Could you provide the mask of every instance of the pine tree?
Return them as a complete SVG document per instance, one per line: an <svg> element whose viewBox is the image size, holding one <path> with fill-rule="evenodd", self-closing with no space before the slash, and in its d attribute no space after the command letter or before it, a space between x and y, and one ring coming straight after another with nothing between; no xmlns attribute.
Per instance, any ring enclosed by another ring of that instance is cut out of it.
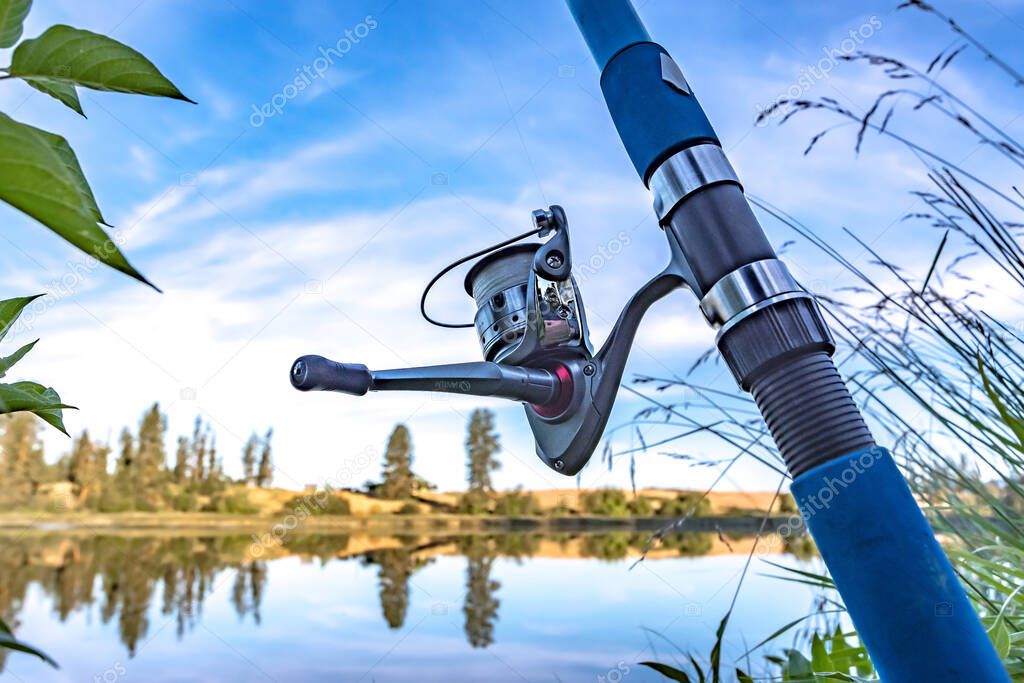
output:
<svg viewBox="0 0 1024 683"><path fill-rule="evenodd" d="M242 456L243 478L245 484L250 485L255 483L256 468L257 462L257 451L259 447L259 439L254 431L243 447Z"/></svg>
<svg viewBox="0 0 1024 683"><path fill-rule="evenodd" d="M99 501L108 484L107 462L110 451L109 446L92 440L87 430L85 429L73 443L71 451L67 458L66 478L75 486L76 495L80 501L84 501L93 508Z"/></svg>
<svg viewBox="0 0 1024 683"><path fill-rule="evenodd" d="M500 469L501 464L495 457L500 450L499 438L494 429L494 413L486 409L478 409L473 411L470 417L466 442L468 471L467 473L468 489L471 493L489 495L494 492L491 476L491 472Z"/></svg>
<svg viewBox="0 0 1024 683"><path fill-rule="evenodd" d="M220 478L220 465L217 459L216 438L212 431L209 436L208 462L207 471L207 480L211 482L219 482Z"/></svg>
<svg viewBox="0 0 1024 683"><path fill-rule="evenodd" d="M112 449L108 443L94 442L95 456L95 473L98 481L104 486L107 484L109 478L108 465L109 457Z"/></svg>
<svg viewBox="0 0 1024 683"><path fill-rule="evenodd" d="M81 486L84 481L88 479L88 472L92 458L93 446L87 430L85 430L72 443L72 448L67 463L67 480L77 486Z"/></svg>
<svg viewBox="0 0 1024 683"><path fill-rule="evenodd" d="M9 504L22 505L29 502L41 483L45 468L43 457L43 449L39 436L39 425L34 415L27 413L16 413L3 419L0 437L0 452L4 473L3 500Z"/></svg>
<svg viewBox="0 0 1024 683"><path fill-rule="evenodd" d="M262 451L258 470L256 478L256 482L259 487L266 487L271 483L273 476L273 469L271 445L271 441L273 430L271 427L267 432L262 444Z"/></svg>
<svg viewBox="0 0 1024 683"><path fill-rule="evenodd" d="M67 467L67 478L75 487L79 499L83 499L96 492L100 485L101 474L99 470L98 455L98 448L92 441L86 429L73 441Z"/></svg>
<svg viewBox="0 0 1024 683"><path fill-rule="evenodd" d="M392 499L406 499L411 498L414 478L411 469L412 453L411 438L408 428L403 424L398 424L390 435L385 454L383 469L383 481L380 488L381 497Z"/></svg>
<svg viewBox="0 0 1024 683"><path fill-rule="evenodd" d="M173 476L176 483L184 483L187 477L189 464L190 450L190 446L188 438L183 436L178 436Z"/></svg>
<svg viewBox="0 0 1024 683"><path fill-rule="evenodd" d="M118 459L116 464L114 481L117 494L129 509L135 509L136 495L136 453L134 437L126 427L120 434L120 450Z"/></svg>
<svg viewBox="0 0 1024 683"><path fill-rule="evenodd" d="M198 483L206 480L206 434L204 430L201 417L197 416L195 421L191 446L193 480Z"/></svg>
<svg viewBox="0 0 1024 683"><path fill-rule="evenodd" d="M152 503L166 471L166 462L165 437L167 425L166 417L160 412L158 403L154 403L141 419L137 442L135 476L136 496Z"/></svg>

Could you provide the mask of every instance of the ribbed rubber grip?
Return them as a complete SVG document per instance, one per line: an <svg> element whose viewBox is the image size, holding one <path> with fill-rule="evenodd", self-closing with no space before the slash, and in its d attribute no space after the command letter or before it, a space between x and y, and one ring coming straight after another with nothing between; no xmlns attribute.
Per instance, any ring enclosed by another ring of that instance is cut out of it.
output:
<svg viewBox="0 0 1024 683"><path fill-rule="evenodd" d="M752 380L751 392L787 465L789 472L795 477L819 465L853 452L873 447L876 443L830 357L824 350L794 357Z"/></svg>

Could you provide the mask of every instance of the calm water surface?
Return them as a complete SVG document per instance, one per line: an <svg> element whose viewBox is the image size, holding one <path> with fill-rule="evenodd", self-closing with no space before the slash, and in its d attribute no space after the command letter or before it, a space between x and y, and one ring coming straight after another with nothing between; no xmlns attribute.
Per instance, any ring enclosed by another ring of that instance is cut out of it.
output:
<svg viewBox="0 0 1024 683"><path fill-rule="evenodd" d="M671 660L674 647L707 655L716 626L729 605L753 539L692 532L671 538L669 547L629 570L647 535L622 532L548 535L512 534L433 538L294 534L281 547L255 547L251 536L214 535L186 537L27 532L0 536L0 611L22 639L42 647L62 665L57 671L26 655L6 655L3 676L14 681L508 681L664 681L635 663L645 659ZM814 594L805 586L763 576L776 571L762 559L817 570L819 562L807 554L756 554L731 622L726 661L787 622L813 610Z"/></svg>

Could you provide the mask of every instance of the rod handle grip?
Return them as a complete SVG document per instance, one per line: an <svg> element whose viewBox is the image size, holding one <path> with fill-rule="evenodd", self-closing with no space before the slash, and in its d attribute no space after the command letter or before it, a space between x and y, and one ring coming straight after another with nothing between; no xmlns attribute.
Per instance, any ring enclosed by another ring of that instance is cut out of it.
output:
<svg viewBox="0 0 1024 683"><path fill-rule="evenodd" d="M291 367L290 378L293 387L302 391L333 391L360 396L365 395L372 385L373 377L366 365L358 364L350 364L337 362L318 355L306 355L297 359Z"/></svg>

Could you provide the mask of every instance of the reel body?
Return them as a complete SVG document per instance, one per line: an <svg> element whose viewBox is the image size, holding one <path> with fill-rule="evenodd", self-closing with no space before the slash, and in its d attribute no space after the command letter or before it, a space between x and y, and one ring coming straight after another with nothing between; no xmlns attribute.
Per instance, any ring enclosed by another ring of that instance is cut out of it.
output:
<svg viewBox="0 0 1024 683"><path fill-rule="evenodd" d="M582 297L573 275L567 217L558 205L533 212L534 232L549 239L542 243L504 244L483 256L470 268L463 285L478 307L473 324L485 361L399 370L370 371L366 366L338 363L319 356L303 356L292 365L291 384L301 390L323 390L362 395L368 391L393 390L435 391L501 397L522 402L542 461L556 472L573 476L585 466L599 442L612 408L632 342L644 313L653 302L686 283L674 258L667 269L645 285L627 304L603 347L595 353L591 344ZM466 325L442 324L446 327L470 327Z"/></svg>

